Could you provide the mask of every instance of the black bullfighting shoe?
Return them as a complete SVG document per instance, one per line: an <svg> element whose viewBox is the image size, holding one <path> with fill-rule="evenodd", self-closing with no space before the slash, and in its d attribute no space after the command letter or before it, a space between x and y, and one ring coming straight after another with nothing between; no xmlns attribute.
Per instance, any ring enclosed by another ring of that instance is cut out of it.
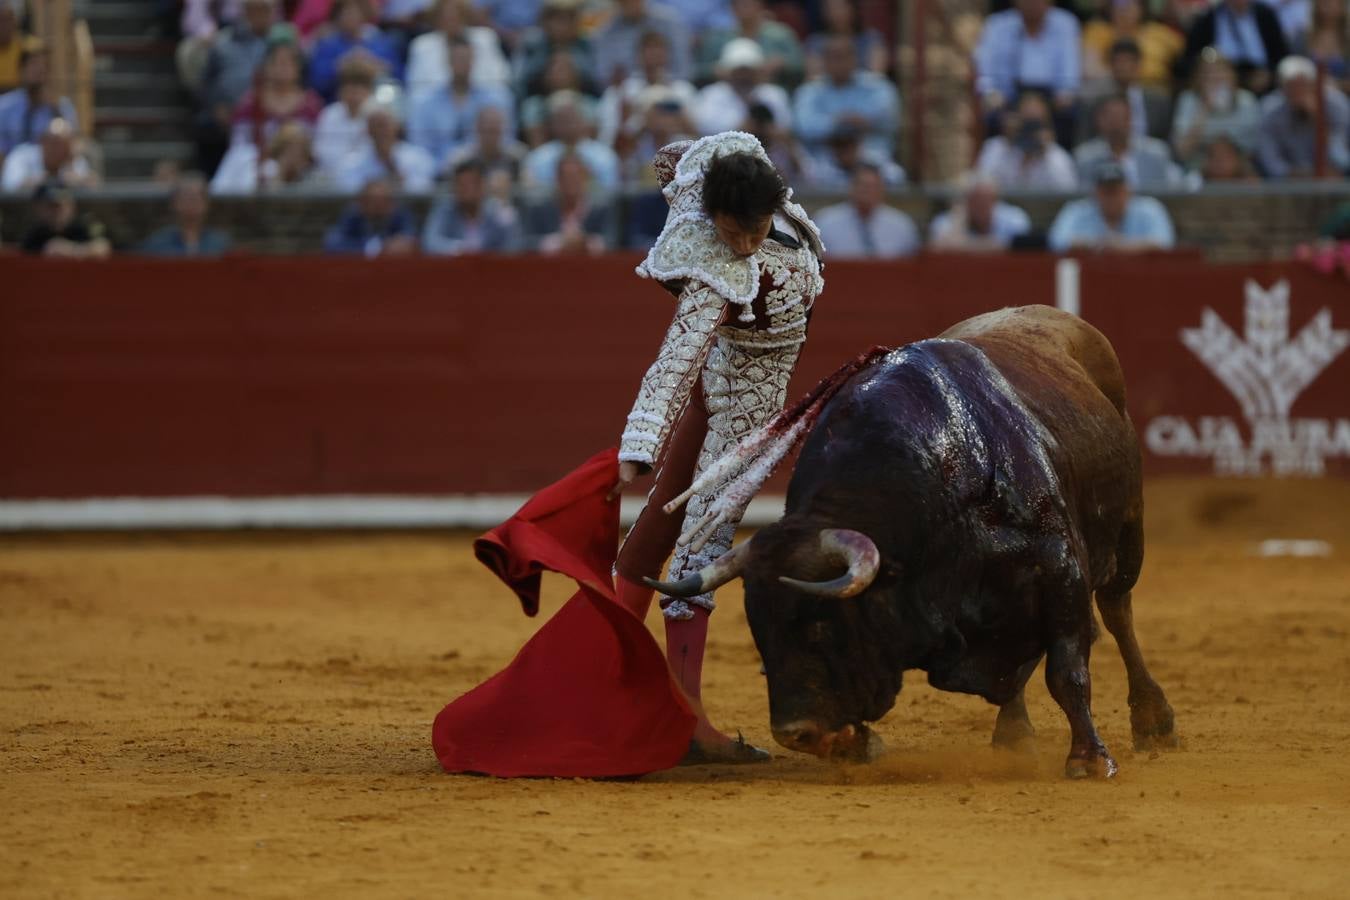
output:
<svg viewBox="0 0 1350 900"><path fill-rule="evenodd" d="M770 753L747 743L738 731L737 740L717 743L706 743L691 739L689 750L679 763L680 766L720 764L746 764L768 762L772 757Z"/></svg>

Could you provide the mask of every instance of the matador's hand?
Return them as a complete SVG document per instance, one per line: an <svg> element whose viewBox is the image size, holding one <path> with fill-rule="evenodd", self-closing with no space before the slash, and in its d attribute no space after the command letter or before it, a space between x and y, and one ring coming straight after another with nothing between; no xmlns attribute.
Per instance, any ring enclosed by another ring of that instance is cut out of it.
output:
<svg viewBox="0 0 1350 900"><path fill-rule="evenodd" d="M612 501L620 496L623 491L632 483L641 472L638 463L631 461L623 461L619 463L618 480L606 499Z"/></svg>

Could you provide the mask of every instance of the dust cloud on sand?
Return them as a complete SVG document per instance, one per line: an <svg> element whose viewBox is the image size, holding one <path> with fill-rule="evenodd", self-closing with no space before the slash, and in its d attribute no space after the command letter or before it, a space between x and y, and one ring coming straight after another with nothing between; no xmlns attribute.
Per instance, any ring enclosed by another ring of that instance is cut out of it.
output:
<svg viewBox="0 0 1350 900"><path fill-rule="evenodd" d="M439 773L429 745L430 721L442 704L502 667L535 626L470 556L468 535L279 534L7 537L0 547L0 896L23 897L529 897L1020 897L1345 896L1350 835L1350 483L1153 481L1147 493L1149 551L1134 608L1144 651L1176 710L1184 747L1172 753L1132 752L1122 666L1109 635L1098 642L1092 659L1096 720L1122 767L1114 783L1064 781L1067 726L1037 675L1027 693L1038 736L1027 756L989 749L995 710L979 699L934 691L912 672L895 708L878 727L891 752L874 766L838 767L782 751L763 767L680 769L633 781L499 780ZM734 588L715 617L706 692L716 721L770 747L764 684ZM1329 557L1259 558L1252 547L1272 539L1328 541ZM571 591L556 580L546 584L546 615Z"/></svg>

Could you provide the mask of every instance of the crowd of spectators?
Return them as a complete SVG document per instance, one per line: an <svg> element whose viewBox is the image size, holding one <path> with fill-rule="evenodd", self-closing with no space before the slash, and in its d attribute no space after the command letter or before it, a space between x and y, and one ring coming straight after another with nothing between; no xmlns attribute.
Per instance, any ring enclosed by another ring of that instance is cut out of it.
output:
<svg viewBox="0 0 1350 900"><path fill-rule="evenodd" d="M924 236L905 214L884 204L886 192L907 180L897 158L903 115L891 42L894 5L828 0L181 0L180 77L196 99L197 176L175 185L173 207L203 208L202 185L211 197L311 190L351 195L354 203L327 236L326 247L342 253L591 252L650 243L664 217L648 160L667 141L732 129L754 132L797 191L842 194L846 201L818 212L834 256L904 256L924 246ZM1169 246L1174 238L1163 207L1140 192L1192 189L1204 183L1311 176L1320 165L1350 174L1349 20L1346 0L991 0L972 54L973 88L985 137L951 209L928 225L927 244L934 249L988 250L1016 246ZM45 50L19 28L19 0L0 0L0 91L0 187L9 192L93 184L97 173L79 149L74 108L49 90ZM1066 205L1047 234L1034 236L1024 213L998 196L1023 190L1082 194ZM151 243L212 251L224 245L179 222L179 237ZM434 207L420 228L399 200L403 193L435 193ZM627 215L617 222L609 200L623 190L631 196Z"/></svg>

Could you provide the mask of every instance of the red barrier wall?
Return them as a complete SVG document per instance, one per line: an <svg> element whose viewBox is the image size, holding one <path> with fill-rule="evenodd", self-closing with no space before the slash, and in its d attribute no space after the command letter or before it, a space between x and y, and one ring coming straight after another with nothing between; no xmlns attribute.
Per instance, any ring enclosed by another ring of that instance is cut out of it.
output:
<svg viewBox="0 0 1350 900"><path fill-rule="evenodd" d="M15 498L143 495L526 492L615 440L643 370L651 360L672 309L667 293L633 274L634 257L598 260L532 258L381 261L258 258L205 262L115 260L100 264L5 259L0 326L0 496ZM1112 339L1127 370L1133 415L1149 447L1149 470L1204 472L1234 468L1350 471L1350 351L1321 363L1307 352L1350 336L1350 287L1293 267L1212 267L1191 259L1091 259L1082 261L1082 312ZM898 344L935 334L958 319L1003 305L1054 301L1054 259L1016 256L993 259L937 257L902 263L832 263L793 394L872 343ZM1259 351L1229 375L1265 404L1298 386L1290 371L1315 371L1284 416L1250 422L1235 397L1179 338L1182 329L1199 329L1206 306ZM1257 327L1246 317L1245 284L1251 278L1264 289L1287 280L1290 335L1296 335L1325 307L1331 319L1291 348L1281 341L1279 291L1256 304ZM1277 452L1252 452L1254 426Z"/></svg>

